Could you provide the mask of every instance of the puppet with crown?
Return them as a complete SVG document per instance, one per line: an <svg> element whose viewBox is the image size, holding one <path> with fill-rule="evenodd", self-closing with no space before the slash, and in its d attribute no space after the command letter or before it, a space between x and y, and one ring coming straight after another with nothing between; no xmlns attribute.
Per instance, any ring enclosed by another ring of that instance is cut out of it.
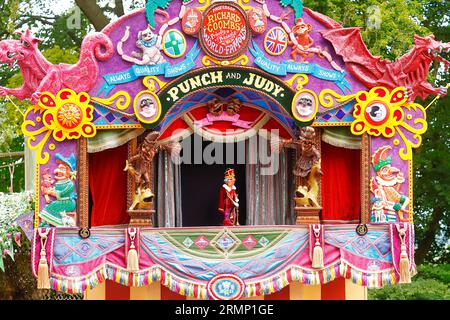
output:
<svg viewBox="0 0 450 320"><path fill-rule="evenodd" d="M218 208L219 212L223 215L223 225L230 226L239 225L238 220L238 215L239 201L238 196L236 192L235 182L236 182L234 169L227 169L225 172L224 183L220 189L219 194L219 204Z"/></svg>

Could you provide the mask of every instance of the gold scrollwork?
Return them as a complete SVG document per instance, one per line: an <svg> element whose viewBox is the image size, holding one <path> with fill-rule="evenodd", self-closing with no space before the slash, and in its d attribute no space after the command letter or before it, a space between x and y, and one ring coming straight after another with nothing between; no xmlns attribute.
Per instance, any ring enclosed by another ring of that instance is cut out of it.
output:
<svg viewBox="0 0 450 320"><path fill-rule="evenodd" d="M36 162L39 164L44 164L48 162L50 157L48 152L43 152L43 149L47 142L52 132L45 125L37 129L37 123L31 119L27 119L28 114L35 111L34 108L29 108L26 112L24 116L25 120L22 125L22 131L24 135L29 137L27 140L27 144L30 150L37 150L36 157ZM44 133L46 134L38 141L37 137ZM30 128L36 129L34 130Z"/></svg>
<svg viewBox="0 0 450 320"><path fill-rule="evenodd" d="M307 75L303 74L294 74L290 79L285 81L289 86L294 87L294 82L297 80L297 84L295 88L297 90L299 90L303 88L309 81L309 79ZM302 79L297 79L299 78L301 78Z"/></svg>
<svg viewBox="0 0 450 320"><path fill-rule="evenodd" d="M249 0L238 0L238 2L239 6L240 6L246 11L250 9L251 7L252 6L248 6L244 5L244 3L248 3L251 1Z"/></svg>
<svg viewBox="0 0 450 320"><path fill-rule="evenodd" d="M197 8L198 10L203 11L207 8L208 8L210 4L210 0L198 0L199 4L204 4L204 6Z"/></svg>
<svg viewBox="0 0 450 320"><path fill-rule="evenodd" d="M416 112L418 108L423 114L423 118L416 117L413 122L414 125L419 125L419 127L411 126L405 122L401 122L395 129L403 141L404 147L400 148L399 151L400 158L404 160L412 160L412 148L417 148L421 145L422 141L422 134L425 133L428 127L428 124L426 120L426 112L424 108L419 104L415 103L411 103L403 106L402 107L405 113L405 107L408 111L412 109ZM408 139L402 130L405 130L413 134L412 139Z"/></svg>
<svg viewBox="0 0 450 320"><path fill-rule="evenodd" d="M125 110L130 106L131 100L130 96L127 92L123 91L119 91L115 93L115 94L108 98L103 99L103 98L96 97L92 97L91 100L99 103L105 105L109 106L115 104L116 107L120 110Z"/></svg>
<svg viewBox="0 0 450 320"><path fill-rule="evenodd" d="M319 101L322 106L326 108L330 108L337 105L338 104L352 100L355 96L355 95L356 94L343 96L330 89L326 89L322 91L321 91L319 95Z"/></svg>
<svg viewBox="0 0 450 320"><path fill-rule="evenodd" d="M153 92L156 92L156 90L155 81L158 85L160 91L166 84L166 82L162 81L156 77L154 76L147 76L145 77L144 77L143 81L144 87L145 85L148 89L149 90Z"/></svg>

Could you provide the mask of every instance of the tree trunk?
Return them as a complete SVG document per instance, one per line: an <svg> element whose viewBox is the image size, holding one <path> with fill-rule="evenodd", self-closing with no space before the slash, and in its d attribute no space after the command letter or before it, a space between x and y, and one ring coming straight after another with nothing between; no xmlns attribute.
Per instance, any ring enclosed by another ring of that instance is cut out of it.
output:
<svg viewBox="0 0 450 320"><path fill-rule="evenodd" d="M97 4L95 0L74 0L78 6L83 12L88 19L92 24L97 31L102 30L110 21L105 15L103 9Z"/></svg>
<svg viewBox="0 0 450 320"><path fill-rule="evenodd" d="M124 15L124 10L123 1L121 0L115 0L115 8L114 10L115 14L119 17Z"/></svg>
<svg viewBox="0 0 450 320"><path fill-rule="evenodd" d="M431 219L427 226L423 239L419 242L418 247L415 253L415 260L417 264L421 264L424 262L427 255L432 245L435 240L437 232L439 228L439 221L441 220L443 213L442 207L434 207L431 217Z"/></svg>

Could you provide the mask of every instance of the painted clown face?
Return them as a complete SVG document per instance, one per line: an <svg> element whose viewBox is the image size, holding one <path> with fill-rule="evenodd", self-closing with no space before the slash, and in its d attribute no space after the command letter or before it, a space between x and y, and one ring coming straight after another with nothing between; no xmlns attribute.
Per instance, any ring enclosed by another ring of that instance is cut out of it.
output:
<svg viewBox="0 0 450 320"><path fill-rule="evenodd" d="M69 179L71 174L71 170L68 166L61 162L60 163L59 161L58 166L54 171L54 176L57 181L63 181Z"/></svg>
<svg viewBox="0 0 450 320"><path fill-rule="evenodd" d="M312 97L308 94L303 94L297 101L296 110L301 117L306 118L310 117L314 112L315 110L315 105L313 97Z"/></svg>
<svg viewBox="0 0 450 320"><path fill-rule="evenodd" d="M156 109L154 101L153 101L150 99L143 99L141 102L140 107L141 105L141 115L147 118L149 118L153 117L156 113Z"/></svg>
<svg viewBox="0 0 450 320"><path fill-rule="evenodd" d="M393 186L397 184L401 184L406 181L405 180L403 176L403 173L397 168L390 165L384 165L377 173L377 181L382 185L389 186Z"/></svg>

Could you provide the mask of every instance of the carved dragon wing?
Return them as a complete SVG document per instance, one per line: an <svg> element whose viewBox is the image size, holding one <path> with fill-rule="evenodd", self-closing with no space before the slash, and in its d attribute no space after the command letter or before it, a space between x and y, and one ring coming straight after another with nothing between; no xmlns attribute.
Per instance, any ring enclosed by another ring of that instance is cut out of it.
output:
<svg viewBox="0 0 450 320"><path fill-rule="evenodd" d="M381 57L376 57L372 55L365 45L361 35L361 28L331 28L333 29L319 31L323 37L331 43L336 53L341 56L346 64L346 66L354 76L368 86L375 86L380 78L382 78L386 71L386 67L390 60L382 60Z"/></svg>

